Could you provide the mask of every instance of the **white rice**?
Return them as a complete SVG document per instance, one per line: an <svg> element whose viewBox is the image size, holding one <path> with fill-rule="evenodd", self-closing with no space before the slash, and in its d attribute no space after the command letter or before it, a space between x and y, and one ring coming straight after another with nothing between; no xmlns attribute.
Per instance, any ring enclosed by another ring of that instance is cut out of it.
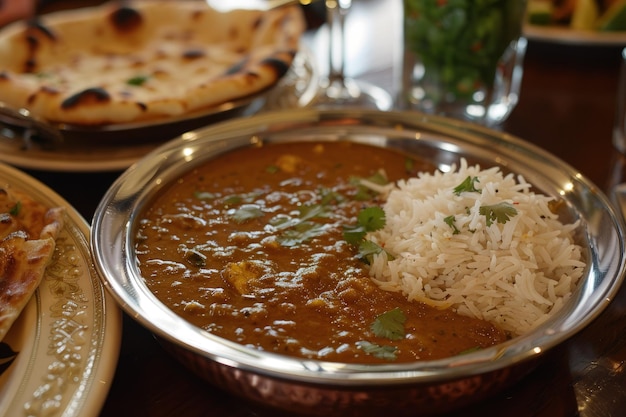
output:
<svg viewBox="0 0 626 417"><path fill-rule="evenodd" d="M458 171L454 165L450 172L422 173L417 177L398 182L390 192L384 207L386 222L384 229L368 234L368 238L383 247L394 258L388 261L386 253L377 254L371 263L370 274L376 283L386 290L401 291L410 299L442 308L451 308L460 314L486 320L515 335L523 334L543 322L563 305L571 295L585 268L581 247L574 242L573 233L579 223L563 224L550 209L548 203L553 198L532 192L530 184L521 176L505 175L496 167L483 170L478 166L470 166L462 159ZM478 213L480 206L509 202L518 213L504 223L493 222L490 226L486 225L486 216ZM479 178L474 185L481 192L466 192L456 195L453 190L469 176ZM443 220L453 215L457 232Z"/></svg>

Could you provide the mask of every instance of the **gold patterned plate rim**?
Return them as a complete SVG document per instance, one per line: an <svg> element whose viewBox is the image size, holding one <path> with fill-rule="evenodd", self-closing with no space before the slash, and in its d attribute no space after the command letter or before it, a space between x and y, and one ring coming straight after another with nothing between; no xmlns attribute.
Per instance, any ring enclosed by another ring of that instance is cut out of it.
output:
<svg viewBox="0 0 626 417"><path fill-rule="evenodd" d="M121 335L121 313L104 288L94 267L88 244L89 226L82 216L60 196L39 181L10 166L0 163L0 185L10 184L14 188L23 190L49 206L64 206L66 211L64 228L58 239L53 259L39 288L0 345L0 417L85 417L98 416L111 385L118 358Z"/></svg>

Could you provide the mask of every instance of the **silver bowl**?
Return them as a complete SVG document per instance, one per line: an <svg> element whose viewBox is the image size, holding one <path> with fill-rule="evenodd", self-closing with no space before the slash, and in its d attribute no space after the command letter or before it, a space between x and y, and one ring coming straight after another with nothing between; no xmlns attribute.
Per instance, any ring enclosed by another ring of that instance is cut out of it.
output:
<svg viewBox="0 0 626 417"><path fill-rule="evenodd" d="M175 358L214 385L256 403L298 413L353 415L376 415L392 411L397 415L411 415L450 411L492 395L520 379L540 361L546 352L580 331L599 315L614 297L622 281L625 265L623 220L613 209L605 195L576 170L552 155L518 138L462 122L410 112L383 112L363 110L304 110L270 113L222 123L187 133L163 145L129 168L110 188L97 208L92 224L91 243L95 261L106 287L127 313L152 332ZM408 363L373 365L345 364L293 358L256 350L220 338L189 324L158 301L143 282L137 265L134 249L134 231L140 214L158 192L186 172L224 152L265 142L301 141L305 140L351 140L383 147L395 148L427 158L438 166L448 166L463 157L484 167L499 166L505 171L520 173L539 190L564 200L567 215L582 221L579 238L588 249L588 267L574 295L559 312L531 332L491 348L449 359Z"/></svg>

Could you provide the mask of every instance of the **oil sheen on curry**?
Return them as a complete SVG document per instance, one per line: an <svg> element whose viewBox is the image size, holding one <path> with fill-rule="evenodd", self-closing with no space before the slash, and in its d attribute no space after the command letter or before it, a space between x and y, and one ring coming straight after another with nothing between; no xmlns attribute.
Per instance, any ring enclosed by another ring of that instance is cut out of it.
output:
<svg viewBox="0 0 626 417"><path fill-rule="evenodd" d="M143 215L137 234L137 251L140 270L150 290L166 305L189 322L221 337L252 347L276 353L319 360L358 363L382 363L443 358L504 342L506 335L491 324L407 300L403 294L381 290L368 276L367 259L346 236L346 231L357 227L359 215L369 207L379 207L382 203L376 193L358 183L359 178L373 182L394 181L434 167L422 166L397 151L347 142L271 144L239 150L224 154L185 175L158 196Z"/></svg>

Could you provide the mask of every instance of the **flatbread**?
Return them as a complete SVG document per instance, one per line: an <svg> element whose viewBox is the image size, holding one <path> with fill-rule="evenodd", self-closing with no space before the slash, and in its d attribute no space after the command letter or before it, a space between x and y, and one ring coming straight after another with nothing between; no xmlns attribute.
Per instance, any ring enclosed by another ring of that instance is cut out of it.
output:
<svg viewBox="0 0 626 417"><path fill-rule="evenodd" d="M44 277L46 268L51 261L56 244L56 240L64 224L63 215L64 209L59 207L50 209L26 195L6 188L0 188L0 341L2 340L32 296Z"/></svg>
<svg viewBox="0 0 626 417"><path fill-rule="evenodd" d="M26 108L35 116L51 122L85 125L120 124L180 116L259 93L272 86L287 72L298 49L299 39L305 28L305 20L301 9L297 6L281 8L266 12L255 10L215 11L203 1L152 1L112 2L100 6L53 13L35 21L13 23L0 32L0 101L13 108Z"/></svg>

